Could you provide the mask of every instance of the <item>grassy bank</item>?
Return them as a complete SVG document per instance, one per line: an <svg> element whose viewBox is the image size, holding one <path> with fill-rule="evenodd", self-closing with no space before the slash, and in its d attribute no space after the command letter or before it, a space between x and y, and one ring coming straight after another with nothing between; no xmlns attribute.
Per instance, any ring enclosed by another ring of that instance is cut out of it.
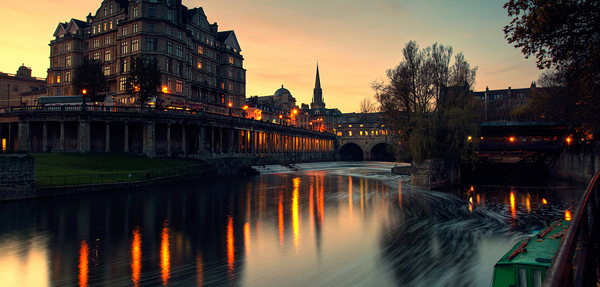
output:
<svg viewBox="0 0 600 287"><path fill-rule="evenodd" d="M86 154L64 153L35 153L30 155L35 158L35 164L36 176L49 176L72 175L95 174L124 173L129 173L156 170L202 164L205 162L191 159L159 158L149 158L141 156L110 154Z"/></svg>

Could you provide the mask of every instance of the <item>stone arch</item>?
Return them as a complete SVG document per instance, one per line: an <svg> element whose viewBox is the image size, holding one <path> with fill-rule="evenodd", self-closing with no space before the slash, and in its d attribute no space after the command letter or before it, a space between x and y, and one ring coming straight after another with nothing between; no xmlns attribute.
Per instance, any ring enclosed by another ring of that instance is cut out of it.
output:
<svg viewBox="0 0 600 287"><path fill-rule="evenodd" d="M392 162L396 161L396 160L393 153L391 148L393 147L387 143L379 143L374 146L373 147L370 152L370 156L372 161L383 161Z"/></svg>
<svg viewBox="0 0 600 287"><path fill-rule="evenodd" d="M356 144L352 143L347 143L340 148L339 152L340 158L340 160L347 161L362 161L364 160L363 155L363 151L361 147Z"/></svg>

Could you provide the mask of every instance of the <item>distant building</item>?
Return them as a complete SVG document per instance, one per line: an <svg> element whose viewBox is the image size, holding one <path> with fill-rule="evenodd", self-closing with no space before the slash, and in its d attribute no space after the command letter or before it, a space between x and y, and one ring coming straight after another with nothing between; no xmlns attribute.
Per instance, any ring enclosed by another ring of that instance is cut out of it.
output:
<svg viewBox="0 0 600 287"><path fill-rule="evenodd" d="M42 95L46 95L46 80L42 78L32 77L32 69L23 65L18 68L18 69L16 74L9 74L0 72L0 108L12 107L16 107L24 104L31 105L35 104L35 99Z"/></svg>
<svg viewBox="0 0 600 287"><path fill-rule="evenodd" d="M310 107L306 104L302 104L299 113L298 122L298 126L307 129L316 130L324 132L335 133L337 123L341 113L337 108L331 109L327 109L323 98L323 93L320 82L319 69L317 64L315 87L313 91L313 98Z"/></svg>
<svg viewBox="0 0 600 287"><path fill-rule="evenodd" d="M253 96L248 98L246 104L248 107L246 111L246 117L269 122L290 125L295 125L295 116L298 110L296 104L296 99L291 94L291 92L283 86L272 95L266 96Z"/></svg>
<svg viewBox="0 0 600 287"><path fill-rule="evenodd" d="M535 83L532 83L530 88L525 88L513 89L509 86L508 89L494 90L490 90L486 87L486 91L475 92L476 97L484 102L484 108L481 112L481 118L486 121L505 120L511 117L510 112L527 104L527 99L531 96L532 90L536 88Z"/></svg>
<svg viewBox="0 0 600 287"><path fill-rule="evenodd" d="M162 80L164 93L161 97L167 100L202 103L207 111L227 113L230 103L233 110L240 112L245 103L245 84L246 72L243 66L243 56L234 31L219 31L216 23L210 24L202 8L189 9L179 0L104 0L95 15L89 14L84 21L74 19L59 24L50 43L50 67L48 71L48 96L80 95L73 87L74 68L82 62L83 58L96 59L103 63L103 73L107 76L110 92L117 100L117 104L132 104L134 100L125 92L125 83L133 58L142 55L157 61L163 75Z"/></svg>

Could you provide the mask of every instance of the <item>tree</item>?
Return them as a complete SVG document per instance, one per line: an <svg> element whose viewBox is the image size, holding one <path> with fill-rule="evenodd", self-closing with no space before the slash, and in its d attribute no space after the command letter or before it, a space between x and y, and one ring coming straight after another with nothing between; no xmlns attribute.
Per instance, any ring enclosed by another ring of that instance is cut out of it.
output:
<svg viewBox="0 0 600 287"><path fill-rule="evenodd" d="M365 98L360 102L359 107L360 113L372 113L377 111L377 108L376 103L373 102L372 103L370 98Z"/></svg>
<svg viewBox="0 0 600 287"><path fill-rule="evenodd" d="M503 6L512 20L504 29L507 40L522 51L526 58L534 55L537 59L537 66L541 69L552 69L541 80L546 82L550 86L563 86L562 96L554 97L547 95L539 97L539 101L532 103L540 107L549 106L560 107L559 111L543 110L546 116L564 115L575 112L577 117L571 118L592 130L600 124L600 117L596 116L600 113L600 56L600 1L592 0L511 0ZM547 100L554 101L550 103L540 102Z"/></svg>
<svg viewBox="0 0 600 287"><path fill-rule="evenodd" d="M128 94L132 95L136 98L136 102L142 107L151 99L158 96L161 91L161 73L159 69L157 61L153 58L149 58L144 56L139 56L134 58L133 57L131 68L128 74L129 75L125 83L125 88Z"/></svg>
<svg viewBox="0 0 600 287"><path fill-rule="evenodd" d="M388 82L373 82L372 87L376 93L376 98L380 104L380 110L386 114L395 130L401 130L401 142L408 143L408 148L404 149L403 159L411 159L417 163L426 159L442 157L458 157L462 155L467 155L473 152L477 142L478 129L475 119L476 101L470 90L474 83L477 68L471 68L461 52L454 57L454 64L450 65L453 52L451 47L436 44L421 50L415 41L409 41L403 49L404 60L396 67L387 71ZM469 135L475 144L468 143Z"/></svg>
<svg viewBox="0 0 600 287"><path fill-rule="evenodd" d="M73 84L75 86L76 94L82 94L84 101L89 100L94 100L97 96L102 95L109 90L107 80L102 71L102 62L95 59L90 60L86 58L84 58L82 63L75 67L74 73Z"/></svg>

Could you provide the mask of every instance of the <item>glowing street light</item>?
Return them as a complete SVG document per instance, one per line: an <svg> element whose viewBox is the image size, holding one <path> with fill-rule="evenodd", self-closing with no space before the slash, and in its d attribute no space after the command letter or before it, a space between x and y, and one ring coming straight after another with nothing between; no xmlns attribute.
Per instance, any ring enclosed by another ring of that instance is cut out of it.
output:
<svg viewBox="0 0 600 287"><path fill-rule="evenodd" d="M163 86L162 88L162 92L164 93L168 93L168 87L167 86Z"/></svg>
<svg viewBox="0 0 600 287"><path fill-rule="evenodd" d="M86 95L87 94L87 90L85 89L83 89L82 92L83 95Z"/></svg>
<svg viewBox="0 0 600 287"><path fill-rule="evenodd" d="M509 140L510 142L514 142L515 140L515 138L514 137L510 137Z"/></svg>

